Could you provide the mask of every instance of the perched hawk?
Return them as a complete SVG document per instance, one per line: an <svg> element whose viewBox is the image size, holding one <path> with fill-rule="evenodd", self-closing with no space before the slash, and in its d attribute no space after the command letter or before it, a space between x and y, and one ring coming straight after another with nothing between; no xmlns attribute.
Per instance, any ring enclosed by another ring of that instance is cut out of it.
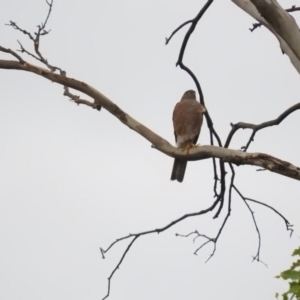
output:
<svg viewBox="0 0 300 300"><path fill-rule="evenodd" d="M187 90L183 95L181 101L177 103L174 109L173 114L173 122L175 138L176 143L178 148L182 148L183 151L192 148L196 143L198 139L200 132L203 120L203 113L205 112L205 108L196 99L196 92L192 90ZM176 180L182 182L184 177L187 161L183 159L175 159L174 161L172 173L171 180Z"/></svg>

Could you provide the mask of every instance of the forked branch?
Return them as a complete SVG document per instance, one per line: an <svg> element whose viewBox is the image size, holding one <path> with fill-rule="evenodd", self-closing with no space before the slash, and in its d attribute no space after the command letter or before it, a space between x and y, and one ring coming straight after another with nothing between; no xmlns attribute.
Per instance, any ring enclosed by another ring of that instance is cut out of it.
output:
<svg viewBox="0 0 300 300"><path fill-rule="evenodd" d="M246 145L241 148L245 151L247 151L250 145L254 140L254 138L257 132L268 127L278 125L284 120L292 113L299 109L300 109L300 103L297 103L289 108L281 114L275 119L258 124L256 124L241 122L234 124L230 123L232 128L228 136L225 145L226 149L229 145L234 134L240 129L252 129L252 133Z"/></svg>
<svg viewBox="0 0 300 300"><path fill-rule="evenodd" d="M105 254L115 245L119 242L128 239L132 238L131 242L129 243L122 256L116 267L114 269L108 278L108 290L107 294L103 299L103 300L107 298L109 296L110 292L111 280L115 272L120 266L129 250L137 239L142 236L151 234L156 233L160 233L165 231L180 222L191 217L199 216L207 213L213 210L216 206L218 202L217 198L212 205L206 209L197 212L186 214L175 220L171 222L165 226L160 228L142 232L133 234L130 234L124 237L118 239L111 244L105 249L100 248L101 253L103 257L104 258L105 258Z"/></svg>

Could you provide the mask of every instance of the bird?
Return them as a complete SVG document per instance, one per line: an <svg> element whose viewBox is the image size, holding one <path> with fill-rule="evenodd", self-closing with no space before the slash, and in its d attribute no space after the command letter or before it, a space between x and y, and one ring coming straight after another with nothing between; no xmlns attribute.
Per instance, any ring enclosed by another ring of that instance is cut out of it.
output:
<svg viewBox="0 0 300 300"><path fill-rule="evenodd" d="M173 121L175 140L178 148L180 148L184 151L194 147L198 139L203 121L203 114L206 110L204 106L196 99L196 92L193 90L187 90L183 95L180 102L175 105L173 113ZM171 176L171 180L176 180L179 182L183 181L187 164L187 160L175 157Z"/></svg>

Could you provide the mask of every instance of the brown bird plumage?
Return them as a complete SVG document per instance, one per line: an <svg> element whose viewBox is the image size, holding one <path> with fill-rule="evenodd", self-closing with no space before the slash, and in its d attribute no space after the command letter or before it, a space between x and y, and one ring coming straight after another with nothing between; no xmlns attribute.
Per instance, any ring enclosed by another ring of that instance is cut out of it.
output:
<svg viewBox="0 0 300 300"><path fill-rule="evenodd" d="M203 113L205 112L205 108L196 99L196 92L192 90L187 90L183 95L181 101L177 103L174 109L173 114L173 122L175 139L178 148L187 149L191 146L195 145L198 139L203 121ZM174 161L172 173L171 180L176 180L182 182L184 177L185 171L187 165L187 161L182 159L175 159Z"/></svg>

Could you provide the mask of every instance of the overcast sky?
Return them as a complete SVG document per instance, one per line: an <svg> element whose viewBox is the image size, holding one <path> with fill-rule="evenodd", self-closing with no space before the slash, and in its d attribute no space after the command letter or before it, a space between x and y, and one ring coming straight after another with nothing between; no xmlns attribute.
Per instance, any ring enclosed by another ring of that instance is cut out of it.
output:
<svg viewBox="0 0 300 300"><path fill-rule="evenodd" d="M213 174L211 161L189 162L183 184L170 181L173 160L150 147L149 142L127 128L104 109L100 112L73 103L63 96L63 87L35 75L18 71L0 70L0 129L0 186L0 298L5 300L102 299L107 290L107 278L121 257L129 241L119 243L102 259L99 247L106 248L116 239L127 234L158 228L185 214L207 208L213 201ZM194 252L204 240L176 237L175 233L186 234L195 230L212 237L216 235L226 211L215 221L212 213L184 221L161 234L143 236L134 244L112 281L110 299L164 300L274 299L275 292L283 292L288 285L273 277L291 265L291 252L300 244L300 186L298 181L267 172L256 172L256 167L236 167L236 184L245 196L270 204L281 212L294 226L294 235L290 238L283 221L267 208L251 203L262 235L261 260L269 266L251 261L259 244L250 213L237 194L233 194L231 216L218 242L215 256L206 264L214 245L205 246L195 257ZM66 70L69 76L89 83L111 99L132 116L174 144L171 115L174 107L186 90L195 88L193 80L175 65L186 28L181 30L166 47L165 38L179 25L197 14L205 1L153 0L85 0L55 0L49 24L52 33L42 39L41 50L50 62ZM229 1L216 1L202 19L190 40L183 60L196 74L203 88L206 104L218 132L224 141L230 129L230 123L241 121L258 123L272 119L300 100L299 76L286 56L282 55L278 42L264 27L250 34L249 28L254 20ZM0 25L1 46L18 50L18 39L30 50L32 45L25 36L4 25L11 20L33 32L48 12L43 0L1 0ZM249 150L267 153L300 166L299 112L295 112L279 126L259 132ZM244 130L235 135L231 147L237 149L246 144L251 132ZM209 132L204 121L199 143L209 145ZM13 59L1 52L0 59ZM290 7L290 1L282 1L283 7Z"/></svg>

